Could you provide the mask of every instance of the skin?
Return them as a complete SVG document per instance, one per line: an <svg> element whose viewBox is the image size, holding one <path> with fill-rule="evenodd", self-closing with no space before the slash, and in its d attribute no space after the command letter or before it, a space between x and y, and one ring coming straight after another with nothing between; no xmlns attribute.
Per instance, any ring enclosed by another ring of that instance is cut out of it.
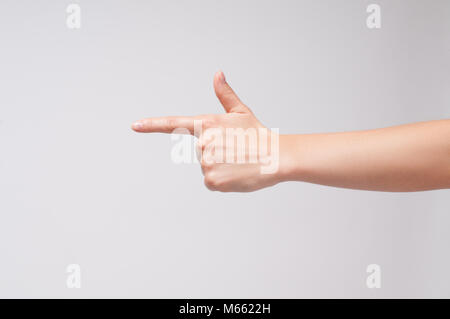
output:
<svg viewBox="0 0 450 319"><path fill-rule="evenodd" d="M397 192L406 192L450 188L450 120L446 119L363 131L322 134L279 135L279 169L274 174L260 174L260 163L221 163L206 161L203 155L200 161L204 178L205 185L211 190L227 192L246 192L253 191L287 181L301 181L331 186L356 189ZM132 125L134 131L144 133L171 133L176 129L184 128L194 135L194 120L201 120L204 132L209 128L217 128L221 130L228 128L264 128L252 112L238 97L228 84L222 72L217 72L214 78L214 90L226 113L210 115L150 118L141 120ZM213 142L202 134L198 136L198 152L204 155ZM226 151L229 145L222 145L223 151ZM247 157L252 151L246 148Z"/></svg>

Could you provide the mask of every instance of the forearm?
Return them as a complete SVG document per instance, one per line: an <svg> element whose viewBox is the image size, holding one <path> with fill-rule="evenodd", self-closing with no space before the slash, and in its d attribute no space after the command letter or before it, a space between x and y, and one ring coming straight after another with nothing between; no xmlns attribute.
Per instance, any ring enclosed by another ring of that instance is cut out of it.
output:
<svg viewBox="0 0 450 319"><path fill-rule="evenodd" d="M296 135L281 135L277 146L270 144L264 152L257 147L247 148L245 158L254 158L256 148L260 162L249 161L244 163L226 162L219 156L217 161L206 160L210 155L225 154L230 151L234 158L234 138L232 143L223 143L223 138L213 138L204 132L222 132L230 129L245 132L241 140L246 141L245 131L250 130L259 132L265 129L252 112L239 98L226 81L223 72L217 72L214 78L214 90L226 113L195 116L178 116L143 119L134 123L133 128L136 132L157 133L171 133L180 128L198 137L197 151L199 155L205 185L211 190L226 192L248 192L271 186L284 181L302 181L332 186L359 189L386 191L414 191L446 188L450 188L450 120L432 121L373 130L341 133ZM202 122L202 130L196 134L195 123ZM267 173L267 162L271 163L268 171L276 173ZM260 141L268 140L265 133ZM268 149L275 159L267 153ZM249 143L252 138L249 132Z"/></svg>
<svg viewBox="0 0 450 319"><path fill-rule="evenodd" d="M347 188L386 191L415 191L444 188L450 187L450 120L443 120L411 124L365 131L323 134L291 135L282 135L280 140L282 163L280 174L283 180L294 180Z"/></svg>

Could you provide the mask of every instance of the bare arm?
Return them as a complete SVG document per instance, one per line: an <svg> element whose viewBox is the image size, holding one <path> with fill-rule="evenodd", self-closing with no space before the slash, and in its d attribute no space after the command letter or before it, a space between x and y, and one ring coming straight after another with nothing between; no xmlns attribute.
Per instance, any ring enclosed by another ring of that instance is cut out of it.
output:
<svg viewBox="0 0 450 319"><path fill-rule="evenodd" d="M214 78L214 89L226 113L209 115L153 118L141 120L133 124L133 129L138 132L151 133L171 133L174 129L185 128L190 135L195 133L195 121L202 121L204 132L198 135L198 151L202 155L201 164L206 186L210 189L227 192L245 192L252 191L287 181L301 181L346 188L383 191L416 191L446 188L450 188L450 120L431 121L372 130L340 133L321 134L277 135L272 132L267 134L280 142L269 151L277 154L277 169L269 174L261 174L262 161L241 163L222 161L211 162L206 160L204 155L219 149L224 154L231 150L236 152L236 146L230 146L226 137L221 144L205 137L209 129L224 131L231 128L248 132L253 129L259 133L258 139L262 140L260 130L265 129L247 106L243 104L225 80L223 73L219 71ZM245 148L245 159L251 158L252 152L257 152L261 160L261 149L247 146Z"/></svg>
<svg viewBox="0 0 450 319"><path fill-rule="evenodd" d="M372 130L340 133L301 135L287 135L281 137L286 159L284 175L284 179L303 181L339 187L384 191L415 191L445 188L450 188L450 120L438 120Z"/></svg>

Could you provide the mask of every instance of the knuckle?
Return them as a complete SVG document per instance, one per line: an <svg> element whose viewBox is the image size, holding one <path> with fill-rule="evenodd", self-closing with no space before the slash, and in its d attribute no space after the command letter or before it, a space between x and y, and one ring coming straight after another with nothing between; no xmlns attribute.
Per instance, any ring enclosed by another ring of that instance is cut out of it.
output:
<svg viewBox="0 0 450 319"><path fill-rule="evenodd" d="M197 155L202 156L203 154L203 149L202 147L198 142L195 148L195 149L197 153Z"/></svg>
<svg viewBox="0 0 450 319"><path fill-rule="evenodd" d="M207 145L206 141L202 138L200 138L197 143L197 149L203 151L204 151Z"/></svg>
<svg viewBox="0 0 450 319"><path fill-rule="evenodd" d="M206 170L208 170L212 168L213 167L213 163L209 161L207 161L203 158L202 157L201 164L202 168Z"/></svg>
<svg viewBox="0 0 450 319"><path fill-rule="evenodd" d="M173 119L170 118L166 120L166 124L167 130L174 130L176 126L176 121Z"/></svg>
<svg viewBox="0 0 450 319"><path fill-rule="evenodd" d="M206 187L211 190L219 190L220 186L221 186L219 180L214 172L210 171L205 174L204 182Z"/></svg>
<svg viewBox="0 0 450 319"><path fill-rule="evenodd" d="M218 127L219 121L217 117L213 115L211 116L209 116L203 119L203 126L206 128L214 128Z"/></svg>
<svg viewBox="0 0 450 319"><path fill-rule="evenodd" d="M213 180L206 175L205 176L204 183L207 188L212 191L213 191L217 190L214 180Z"/></svg>
<svg viewBox="0 0 450 319"><path fill-rule="evenodd" d="M206 186L209 190L216 191L224 192L228 191L227 183L223 179L218 177L215 173L215 171L206 171L205 174L204 182Z"/></svg>
<svg viewBox="0 0 450 319"><path fill-rule="evenodd" d="M203 126L206 130L207 129L214 127L214 124L212 120L208 118L209 119L204 119L203 122Z"/></svg>

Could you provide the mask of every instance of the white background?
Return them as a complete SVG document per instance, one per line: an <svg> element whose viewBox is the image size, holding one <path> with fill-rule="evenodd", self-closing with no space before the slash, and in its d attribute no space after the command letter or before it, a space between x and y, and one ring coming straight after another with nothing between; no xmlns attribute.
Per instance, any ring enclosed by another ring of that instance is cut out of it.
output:
<svg viewBox="0 0 450 319"><path fill-rule="evenodd" d="M286 133L326 132L365 129L450 117L450 0L312 1L119 1L81 0L82 29L68 30L66 23L68 1L0 1L0 297L211 297L295 298L304 297L450 297L450 190L400 194L347 190L300 183L287 183L251 194L224 194L205 189L198 165L173 165L169 155L173 143L167 135L140 135L129 130L132 122L142 117L223 112L212 90L212 75L221 68L242 99L266 125ZM371 2L382 5L382 29L368 29L366 8ZM79 263L82 271L82 289L66 288L66 266ZM382 289L366 288L367 264L380 264L382 271Z"/></svg>

